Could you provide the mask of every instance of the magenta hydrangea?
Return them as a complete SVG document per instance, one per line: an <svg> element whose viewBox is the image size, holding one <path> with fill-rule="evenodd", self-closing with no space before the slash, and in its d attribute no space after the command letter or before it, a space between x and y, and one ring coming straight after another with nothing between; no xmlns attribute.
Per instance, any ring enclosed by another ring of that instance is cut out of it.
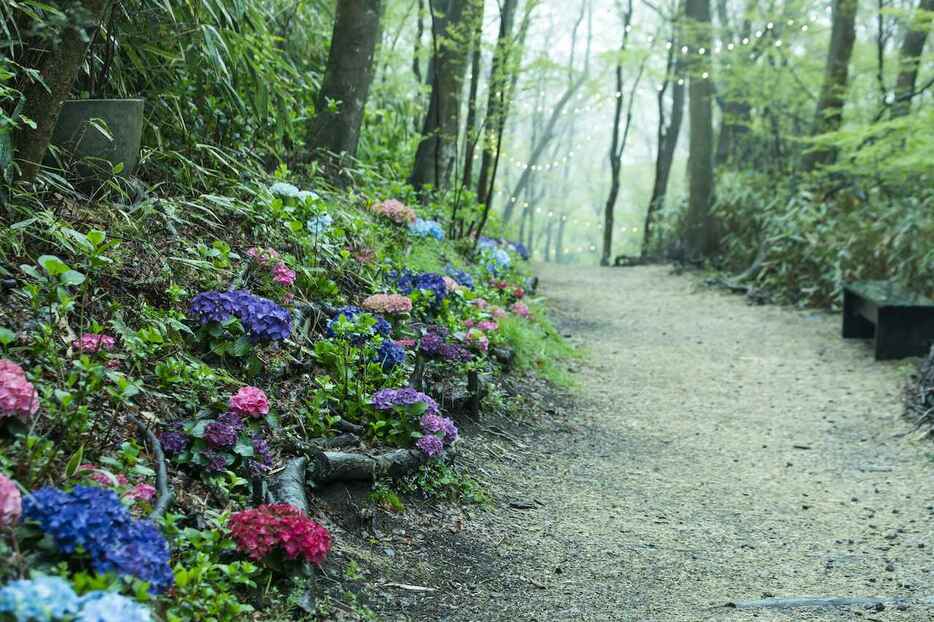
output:
<svg viewBox="0 0 934 622"><path fill-rule="evenodd" d="M14 525L18 522L22 512L22 500L20 491L15 483L4 475L0 473L0 530Z"/></svg>
<svg viewBox="0 0 934 622"><path fill-rule="evenodd" d="M75 350L86 353L95 353L104 350L108 351L113 350L116 344L114 337L104 334L100 334L84 333L71 344Z"/></svg>
<svg viewBox="0 0 934 622"><path fill-rule="evenodd" d="M230 411L242 416L249 416L255 418L259 418L263 417L269 413L269 404L267 396L261 389L251 386L247 386L238 390L238 392L229 398L229 404Z"/></svg>
<svg viewBox="0 0 934 622"><path fill-rule="evenodd" d="M289 287L294 284L296 277L296 272L290 269L283 263L278 263L272 270L273 280L277 283L284 286Z"/></svg>
<svg viewBox="0 0 934 622"><path fill-rule="evenodd" d="M24 418L35 414L39 407L38 394L35 388L26 378L25 373L20 366L6 359L0 359L0 419L10 416L17 416Z"/></svg>

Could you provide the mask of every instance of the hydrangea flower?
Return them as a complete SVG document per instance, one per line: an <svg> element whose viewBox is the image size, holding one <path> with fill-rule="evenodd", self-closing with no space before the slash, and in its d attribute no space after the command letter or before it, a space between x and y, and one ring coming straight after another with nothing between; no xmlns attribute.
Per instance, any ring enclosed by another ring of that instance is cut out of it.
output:
<svg viewBox="0 0 934 622"><path fill-rule="evenodd" d="M408 407L417 406L424 409L424 412L430 414L436 414L440 411L437 403L429 396L410 387L407 387L399 389L387 388L377 391L372 398L372 405L379 410L392 410L398 407Z"/></svg>
<svg viewBox="0 0 934 622"><path fill-rule="evenodd" d="M467 332L466 337L468 343L483 352L488 351L489 345L489 338L480 330L476 329L472 329Z"/></svg>
<svg viewBox="0 0 934 622"><path fill-rule="evenodd" d="M66 554L73 554L79 547L89 555L93 569L99 573L113 572L117 574L133 576L150 584L150 591L157 593L163 592L173 584L173 577L169 562L169 549L164 537L151 522L133 519L114 491L95 487L76 486L69 494L52 487L43 488L26 497L23 503L23 518L38 523L43 532L52 537L59 549Z"/></svg>
<svg viewBox="0 0 934 622"><path fill-rule="evenodd" d="M508 252L498 247L487 254L487 260L486 269L491 274L496 275L509 268L511 264L511 260Z"/></svg>
<svg viewBox="0 0 934 622"><path fill-rule="evenodd" d="M306 227L311 234L318 236L322 235L333 223L333 219L330 215L325 213L314 217L310 219L306 222Z"/></svg>
<svg viewBox="0 0 934 622"><path fill-rule="evenodd" d="M472 357L469 351L457 344L449 343L446 341L444 333L431 330L421 337L419 346L421 352L433 358L446 361L455 362L464 362L469 361Z"/></svg>
<svg viewBox="0 0 934 622"><path fill-rule="evenodd" d="M459 284L467 288L472 290L475 286L473 278L469 273L458 269L451 264L447 264L445 271L447 275L452 278Z"/></svg>
<svg viewBox="0 0 934 622"><path fill-rule="evenodd" d="M371 208L374 212L387 218L397 224L411 224L416 222L417 217L415 211L401 202L395 199L389 199L380 203L374 204Z"/></svg>
<svg viewBox="0 0 934 622"><path fill-rule="evenodd" d="M114 474L107 470L90 463L80 464L77 470L79 472L90 472L88 477L93 481L103 487L109 487L124 486L129 483L127 477L122 474Z"/></svg>
<svg viewBox="0 0 934 622"><path fill-rule="evenodd" d="M418 237L432 237L440 241L445 238L445 234L443 228L438 222L431 220L424 220L420 218L416 218L415 222L409 224L409 229L410 233Z"/></svg>
<svg viewBox="0 0 934 622"><path fill-rule="evenodd" d="M26 378L25 373L20 366L6 359L0 359L0 419L10 416L17 416L24 418L35 414L39 407L38 394L35 388Z"/></svg>
<svg viewBox="0 0 934 622"><path fill-rule="evenodd" d="M254 458L249 465L252 472L256 474L261 474L266 472L272 465L272 454L268 443L264 437L260 434L255 434L251 440L251 444L254 452Z"/></svg>
<svg viewBox="0 0 934 622"><path fill-rule="evenodd" d="M269 413L269 402L265 393L259 388L251 386L241 387L229 400L229 408L231 412L239 415L257 418L263 417Z"/></svg>
<svg viewBox="0 0 934 622"><path fill-rule="evenodd" d="M276 182L269 188L270 192L275 195L286 198L299 198L300 190L295 186L286 182Z"/></svg>
<svg viewBox="0 0 934 622"><path fill-rule="evenodd" d="M135 500L147 502L151 502L155 499L157 492L155 487L146 483L141 483L137 485L127 493L126 497Z"/></svg>
<svg viewBox="0 0 934 622"><path fill-rule="evenodd" d="M476 326L479 330L486 331L494 331L498 329L498 325L496 321L490 320L484 320L479 322Z"/></svg>
<svg viewBox="0 0 934 622"><path fill-rule="evenodd" d="M455 423L450 418L441 416L434 414L426 414L421 417L419 421L423 435L434 435L440 437L444 446L448 446L458 439L459 433Z"/></svg>
<svg viewBox="0 0 934 622"><path fill-rule="evenodd" d="M79 600L70 583L59 577L39 575L35 575L33 579L12 581L0 590L0 614L6 614L17 622L52 622L77 613L79 606Z"/></svg>
<svg viewBox="0 0 934 622"><path fill-rule="evenodd" d="M15 482L8 478L4 475L0 473L0 530L14 525L18 522L22 512L22 501L20 492Z"/></svg>
<svg viewBox="0 0 934 622"><path fill-rule="evenodd" d="M316 200L320 198L318 194L313 191L305 190L300 190L296 196L298 200L303 202L312 199Z"/></svg>
<svg viewBox="0 0 934 622"><path fill-rule="evenodd" d="M519 242L510 242L510 248L520 256L523 260L528 261L530 257L529 252L527 248L523 243Z"/></svg>
<svg viewBox="0 0 934 622"><path fill-rule="evenodd" d="M464 289L464 287L451 277L445 275L442 277L448 292L460 291Z"/></svg>
<svg viewBox="0 0 934 622"><path fill-rule="evenodd" d="M80 610L74 622L152 622L151 612L144 606L122 595L116 593L95 591L88 594L80 600Z"/></svg>
<svg viewBox="0 0 934 622"><path fill-rule="evenodd" d="M245 253L254 260L258 265L265 266L279 258L279 254L274 248L251 247Z"/></svg>
<svg viewBox="0 0 934 622"><path fill-rule="evenodd" d="M181 423L175 423L159 435L159 440L163 450L167 455L171 456L179 454L187 449L190 441L187 435L183 432Z"/></svg>
<svg viewBox="0 0 934 622"><path fill-rule="evenodd" d="M228 463L228 459L226 454L217 452L212 450L208 450L203 454L207 461L205 467L209 472L218 473L225 471Z"/></svg>
<svg viewBox="0 0 934 622"><path fill-rule="evenodd" d="M419 290L429 292L433 295L432 305L439 305L448 294L448 288L443 276L435 273L427 273L415 274L405 270L397 278L397 285L401 293L408 295L414 291Z"/></svg>
<svg viewBox="0 0 934 622"><path fill-rule="evenodd" d="M499 319L504 317L508 314L503 308L499 307L494 307L491 311L491 316L495 319Z"/></svg>
<svg viewBox="0 0 934 622"><path fill-rule="evenodd" d="M101 350L105 350L109 351L114 349L115 345L115 341L114 337L104 334L100 334L84 333L71 344L75 350L87 353L95 353Z"/></svg>
<svg viewBox="0 0 934 622"><path fill-rule="evenodd" d="M382 316L376 316L376 323L370 328L367 334L357 333L352 333L345 336L355 343L361 343L365 341L369 338L378 334L387 337L391 334L392 327ZM326 334L330 337L336 337L334 329L342 316L346 321L354 321L360 314L365 312L362 308L354 306L347 306L338 310L334 317L328 321L326 328Z"/></svg>
<svg viewBox="0 0 934 622"><path fill-rule="evenodd" d="M408 297L396 294L388 294L380 293L369 296L361 303L363 308L372 312L393 315L410 312L412 308L412 301Z"/></svg>
<svg viewBox="0 0 934 622"><path fill-rule="evenodd" d="M480 309L484 309L489 306L489 302L482 298L477 298L470 302Z"/></svg>
<svg viewBox="0 0 934 622"><path fill-rule="evenodd" d="M226 449L232 448L236 444L238 437L237 432L230 426L215 420L207 425L204 432L204 437L208 444L215 448Z"/></svg>
<svg viewBox="0 0 934 622"><path fill-rule="evenodd" d="M289 287L293 285L296 278L296 272L290 269L283 263L279 263L272 269L273 280L277 283L284 286Z"/></svg>
<svg viewBox="0 0 934 622"><path fill-rule="evenodd" d="M366 248L358 249L353 251L353 256L355 260L359 263L364 264L369 264L374 262L376 258L376 253L372 249Z"/></svg>
<svg viewBox="0 0 934 622"><path fill-rule="evenodd" d="M190 307L190 315L203 325L213 322L223 322L233 317L238 318L249 336L254 342L287 339L291 332L291 317L288 311L270 300L254 295L247 291L236 290L227 292L208 291L200 293L193 298Z"/></svg>
<svg viewBox="0 0 934 622"><path fill-rule="evenodd" d="M436 436L432 435L424 435L416 441L416 447L424 453L428 458L433 458L441 454L444 448L442 440Z"/></svg>
<svg viewBox="0 0 934 622"><path fill-rule="evenodd" d="M530 317L530 312L529 307L525 304L521 302L516 302L509 308L513 313L521 317L526 318Z"/></svg>
<svg viewBox="0 0 934 622"><path fill-rule="evenodd" d="M328 531L295 507L288 504L270 504L235 513L229 519L230 532L239 550L254 560L261 560L274 551L281 551L288 559L295 559L300 557L309 562L320 565L324 560L331 547L331 537Z"/></svg>
<svg viewBox="0 0 934 622"><path fill-rule="evenodd" d="M524 298L526 293L524 289L521 287L516 287L512 292L514 297L518 299L520 299Z"/></svg>
<svg viewBox="0 0 934 622"><path fill-rule="evenodd" d="M393 341L388 339L384 339L379 348L376 354L375 359L382 367L384 371L388 372L405 361L405 352L404 348Z"/></svg>

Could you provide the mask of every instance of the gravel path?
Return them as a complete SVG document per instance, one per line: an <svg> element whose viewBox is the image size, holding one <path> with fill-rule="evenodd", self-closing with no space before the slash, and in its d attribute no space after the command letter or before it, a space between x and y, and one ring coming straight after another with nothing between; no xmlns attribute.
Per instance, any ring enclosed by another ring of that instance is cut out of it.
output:
<svg viewBox="0 0 934 622"><path fill-rule="evenodd" d="M534 464L498 472L502 489L518 499L534 501L532 509L512 509L481 517L472 528L496 534L495 574L439 619L452 621L505 620L934 620L934 607L918 602L934 595L932 548L934 485L929 442L918 440L901 417L901 389L909 363L876 363L867 344L839 338L839 316L774 307L751 307L741 298L698 287L695 277L671 275L668 267L617 269L545 266L542 270L543 294L549 298L563 330L588 352L578 375L581 393L570 428L544 435ZM907 597L909 606L776 610L727 608L725 604L773 596Z"/></svg>

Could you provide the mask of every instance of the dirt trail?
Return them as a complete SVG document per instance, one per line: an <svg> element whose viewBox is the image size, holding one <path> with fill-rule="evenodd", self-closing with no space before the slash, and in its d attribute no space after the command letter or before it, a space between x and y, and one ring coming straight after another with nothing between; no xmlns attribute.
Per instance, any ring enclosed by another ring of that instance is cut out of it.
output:
<svg viewBox="0 0 934 622"><path fill-rule="evenodd" d="M916 620L934 620L934 606L775 611L724 609L725 603L771 596L934 596L934 483L929 444L909 435L909 425L900 418L905 363L875 363L867 343L842 341L836 315L746 305L743 299L698 287L694 278L670 276L670 268L604 269L550 266L543 268L542 286L565 332L588 351L578 376L581 394L567 428L540 437L532 464L497 469L498 488L517 499L534 501L532 509L505 509L471 520L467 530L487 535L496 546L490 560L463 560L463 572L495 572L436 601L437 619L449 621L524 620Z"/></svg>

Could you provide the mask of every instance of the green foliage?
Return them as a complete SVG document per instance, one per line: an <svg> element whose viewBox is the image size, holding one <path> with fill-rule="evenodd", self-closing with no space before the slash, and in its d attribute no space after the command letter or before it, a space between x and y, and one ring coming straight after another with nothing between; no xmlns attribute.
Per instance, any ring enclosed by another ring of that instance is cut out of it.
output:
<svg viewBox="0 0 934 622"><path fill-rule="evenodd" d="M533 321L513 316L507 316L499 320L499 328L497 338L514 350L516 368L523 370L531 370L559 386L571 386L572 380L564 365L570 359L578 354L564 341L550 322L544 315L544 308L536 306L533 312L535 316Z"/></svg>
<svg viewBox="0 0 934 622"><path fill-rule="evenodd" d="M481 505L489 504L491 500L488 494L477 481L454 467L438 462L433 462L422 466L416 473L401 480L400 486L403 491L411 493L419 492L429 498Z"/></svg>

